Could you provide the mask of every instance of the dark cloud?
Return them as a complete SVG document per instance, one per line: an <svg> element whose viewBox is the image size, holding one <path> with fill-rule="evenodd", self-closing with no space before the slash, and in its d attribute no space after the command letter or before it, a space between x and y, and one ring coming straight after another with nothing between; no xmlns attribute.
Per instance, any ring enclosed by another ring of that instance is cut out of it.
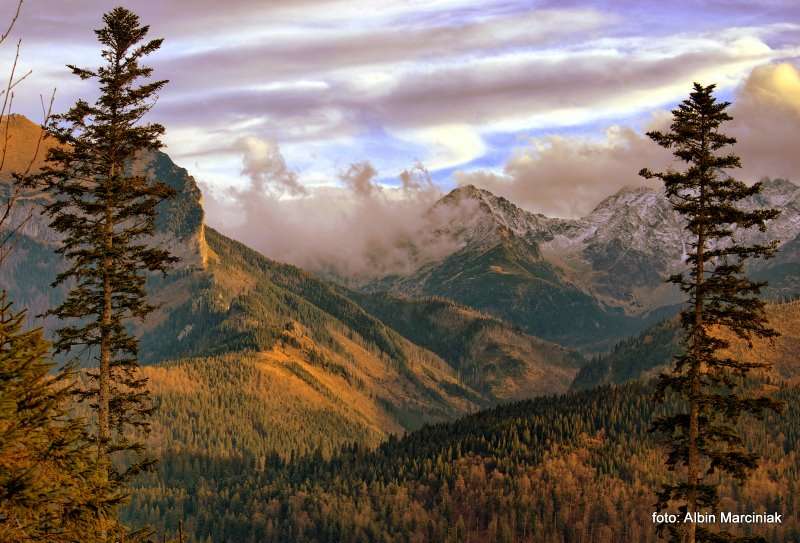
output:
<svg viewBox="0 0 800 543"><path fill-rule="evenodd" d="M428 62L442 58L473 53L559 43L570 36L594 31L607 26L610 18L592 10L580 9L575 11L549 10L485 18L475 21L449 21L437 24L383 26L378 28L357 28L349 31L322 29L297 32L274 38L264 37L245 44L184 55L164 63L162 68L175 76L180 85L191 87L206 80L206 72L195 69L201 67L211 70L223 81L233 81L244 84L288 79L361 67L421 61Z"/></svg>
<svg viewBox="0 0 800 543"><path fill-rule="evenodd" d="M666 99L659 92L678 82L685 84L702 75L736 73L769 59L773 53L756 45L750 51L734 37L697 51L680 54L652 51L639 58L637 50L606 55L589 50L575 52L556 59L535 55L415 69L393 76L392 82L379 90L365 89L356 81L335 78L313 85L257 90L236 88L185 95L177 94L159 104L157 113L177 125L187 118L193 123L226 125L243 119L262 120L262 136L288 141L299 139L319 139L353 133L373 124L393 130L410 130L455 122L485 128L495 123L518 122L523 127L527 119L560 110L583 110L586 115L602 114L603 109L645 109ZM293 133L292 127L299 125L309 129Z"/></svg>
<svg viewBox="0 0 800 543"><path fill-rule="evenodd" d="M408 126L443 123L453 118L478 125L561 109L590 108L631 95L657 90L676 81L690 80L694 74L712 68L720 70L748 59L757 62L765 57L763 52L750 55L737 55L721 48L707 51L650 58L637 58L636 53L607 55L592 52L576 53L555 62L545 57L485 65L466 65L413 75L396 86L380 102L381 113L393 123Z"/></svg>

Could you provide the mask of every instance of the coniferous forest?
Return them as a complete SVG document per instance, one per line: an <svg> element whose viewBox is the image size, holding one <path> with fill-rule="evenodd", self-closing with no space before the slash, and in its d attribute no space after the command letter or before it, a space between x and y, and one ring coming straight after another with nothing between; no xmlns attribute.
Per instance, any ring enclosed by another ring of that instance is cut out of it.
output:
<svg viewBox="0 0 800 543"><path fill-rule="evenodd" d="M800 164L791 145L800 129L800 61L794 7L697 3L698 16L683 6L633 2L631 12L584 2L555 8L521 2L375 3L231 1L225 12L205 1L58 4L13 0L0 7L0 408L0 543L628 543L772 543L800 541ZM641 34L657 14L665 35Z"/></svg>

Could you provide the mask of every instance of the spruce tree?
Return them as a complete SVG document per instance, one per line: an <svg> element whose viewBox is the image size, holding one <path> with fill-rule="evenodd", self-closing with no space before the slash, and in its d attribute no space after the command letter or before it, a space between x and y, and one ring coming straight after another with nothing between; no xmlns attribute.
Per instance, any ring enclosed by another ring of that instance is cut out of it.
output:
<svg viewBox="0 0 800 543"><path fill-rule="evenodd" d="M93 435L99 469L123 493L127 480L149 464L139 437L147 428L152 407L144 378L137 362L138 341L129 328L133 319L143 320L155 307L147 301L145 286L148 273L165 272L176 259L154 242L157 205L175 192L165 184L134 173L133 160L160 147L164 126L140 122L167 81L151 81L152 69L141 64L142 59L160 48L162 39L143 41L149 30L134 13L119 6L103 16L104 26L95 31L105 63L95 70L68 66L79 78L99 82L99 98L92 104L80 99L66 113L52 117L47 130L60 144L49 149L47 162L38 179L51 198L44 209L52 227L63 238L57 251L66 258L67 268L57 276L53 285L66 284L70 289L65 301L47 313L62 320L54 345L56 353L89 356L89 380L80 394L96 412L96 430Z"/></svg>
<svg viewBox="0 0 800 543"><path fill-rule="evenodd" d="M75 377L70 370L52 375L54 364L49 358L50 344L43 339L41 329L24 330L25 312L14 312L4 293L0 293L0 541L29 542L51 542L98 541L90 535L95 532L97 516L105 517L113 512L113 494L95 478L92 446L86 435L85 421L71 413Z"/></svg>
<svg viewBox="0 0 800 543"><path fill-rule="evenodd" d="M659 377L658 396L662 401L667 393L677 393L686 409L655 420L653 429L664 437L668 446L666 464L669 470L680 474L677 484L664 484L657 499L659 511L678 504L681 519L687 512L713 511L719 500L715 474L727 474L742 483L757 465L758 457L745 448L736 427L743 414L761 416L767 409L778 410L779 404L745 384L745 377L752 370L765 368L764 364L732 358L723 353L730 343L717 332L725 328L750 345L754 338L775 338L778 334L768 324L760 291L766 284L748 280L744 264L750 259L771 257L777 249L777 243L747 244L742 239L744 232L753 227L765 232L765 223L779 214L773 209L746 210L741 203L762 191L760 182L750 186L731 177L726 171L741 167L740 158L729 150L736 140L720 131L722 124L733 118L726 112L729 102L718 102L714 96L714 85L705 86L695 83L690 96L673 111L673 119L668 132L653 131L646 134L657 144L673 151L674 156L688 166L684 170L655 173L643 168L639 175L662 180L674 210L684 217L690 243L686 259L689 271L671 276L668 281L677 285L689 298L680 318L684 333L683 348L670 371ZM690 523L679 526L665 526L672 540L689 542L760 541L752 538L738 539L727 532L718 532Z"/></svg>

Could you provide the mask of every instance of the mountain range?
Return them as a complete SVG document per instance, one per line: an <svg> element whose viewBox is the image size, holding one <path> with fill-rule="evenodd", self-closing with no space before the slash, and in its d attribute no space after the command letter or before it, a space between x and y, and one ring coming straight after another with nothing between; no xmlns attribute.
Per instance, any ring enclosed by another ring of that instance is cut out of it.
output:
<svg viewBox="0 0 800 543"><path fill-rule="evenodd" d="M438 240L452 251L403 275L392 275L357 285L326 280L287 264L275 262L205 225L201 194L194 179L162 152L140 156L132 167L161 180L175 189L177 196L159 208L157 242L182 259L168 278L152 277L147 287L160 309L140 326L142 361L148 364L198 358L243 356L270 370L287 390L347 421L358 420L358 433L376 435L414 428L426 421L444 420L497 402L566 391L584 360L583 352L607 350L622 338L632 337L676 312L681 297L663 278L681 268L686 240L683 225L664 196L653 188L625 188L603 200L588 216L578 219L551 218L522 209L506 199L470 185L450 191L429 210L425 240ZM13 251L0 272L0 286L32 316L42 313L64 294L48 286L62 263L53 251L57 241L38 208L46 196L33 193L15 208L10 224L25 221ZM800 244L800 188L786 180L766 180L762 194L745 205L778 207L783 213L762 233L747 233L749 242L775 237L782 242L778 257L753 269L756 274L770 279L773 296L796 296L800 282L797 255ZM33 156L41 128L21 116L11 117L6 174ZM34 168L41 164L45 144L34 159ZM46 330L55 324L44 320Z"/></svg>
<svg viewBox="0 0 800 543"><path fill-rule="evenodd" d="M686 237L682 222L664 195L653 187L624 188L600 202L588 216L578 219L550 218L521 209L508 200L470 185L455 189L435 204L432 215L447 218L431 222L435 231L424 239L444 238L439 245L455 247L452 252L409 273L381 278L361 287L370 292L387 292L409 296L443 296L497 316L533 335L568 346L597 351L607 350L618 340L635 334L678 311L681 293L664 279L684 268ZM768 224L765 232L749 231L741 236L743 241L754 242L778 239L781 250L773 260L757 263L751 271L757 277L770 280L769 296L776 299L800 294L798 255L800 247L800 188L787 180L765 180L761 194L742 203L744 207L773 207L782 211L779 217Z"/></svg>
<svg viewBox="0 0 800 543"><path fill-rule="evenodd" d="M319 445L329 450L341 443L356 441L375 444L387 435L414 429L424 423L450 419L502 401L567 390L583 359L578 353L535 337L495 317L449 300L422 298L413 301L389 296L358 293L291 266L273 261L204 225L201 194L193 178L161 152L140 156L132 167L161 180L176 190L176 197L159 208L156 242L182 259L166 278L150 277L147 290L160 308L138 327L141 357L154 390L173 405L173 416L195 417L198 398L208 397L209 420L224 420L231 403L245 401L260 422L250 420L245 424L267 428L251 441L253 449L303 450ZM49 287L63 263L53 251L58 241L40 212L45 195L32 192L15 208L10 225L22 224L12 252L0 272L0 285L17 305L27 308L31 319L51 332L56 322L34 318L63 298L64 289ZM11 118L9 156L33 156L38 127L21 116ZM165 422L156 425L154 435L176 435L185 430ZM230 428L218 424L206 431L222 440Z"/></svg>

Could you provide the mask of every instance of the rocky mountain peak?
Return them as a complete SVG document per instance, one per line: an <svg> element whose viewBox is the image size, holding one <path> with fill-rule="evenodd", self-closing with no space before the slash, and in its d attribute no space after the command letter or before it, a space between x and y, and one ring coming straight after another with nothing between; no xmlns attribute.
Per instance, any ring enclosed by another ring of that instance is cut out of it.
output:
<svg viewBox="0 0 800 543"><path fill-rule="evenodd" d="M547 236L554 224L558 223L560 219L551 219L539 214L535 214L520 208L506 198L494 194L487 190L470 185L464 185L453 190L436 203L436 208L450 210L450 231L457 230L466 234L470 241L480 240L482 243L495 242L512 237L516 237L532 242Z"/></svg>
<svg viewBox="0 0 800 543"><path fill-rule="evenodd" d="M623 309L628 314L642 314L678 302L679 294L665 285L664 278L684 267L687 242L683 219L677 214L659 186L626 186L604 199L585 217L578 219L558 219L528 212L484 189L469 185L454 189L437 203L437 208L459 211L449 215L447 226L439 232L459 240L464 251L482 251L502 243L524 242L535 259L541 258L557 267L564 280L602 301L606 305ZM745 207L774 207L783 211L779 217L768 224L767 232L748 231L741 234L744 242L761 242L767 239L777 239L786 245L800 235L800 187L786 179L765 180L761 195L741 203Z"/></svg>
<svg viewBox="0 0 800 543"><path fill-rule="evenodd" d="M635 212L638 216L646 212L655 208L660 208L669 205L665 198L661 192L653 188L642 186L637 187L629 186L625 186L603 200L583 219L590 220L604 220L611 216L623 213Z"/></svg>

